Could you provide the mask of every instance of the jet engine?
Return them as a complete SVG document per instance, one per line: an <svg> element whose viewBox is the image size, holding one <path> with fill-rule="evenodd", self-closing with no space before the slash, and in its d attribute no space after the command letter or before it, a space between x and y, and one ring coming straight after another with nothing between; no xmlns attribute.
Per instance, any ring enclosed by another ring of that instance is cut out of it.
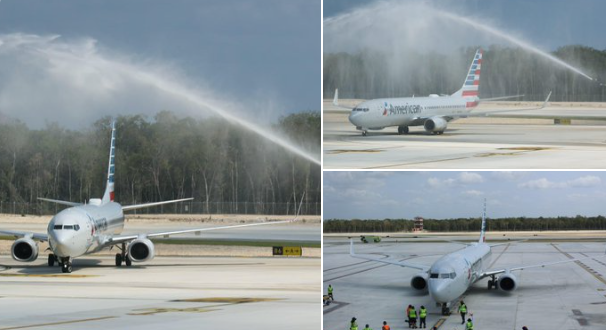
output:
<svg viewBox="0 0 606 330"><path fill-rule="evenodd" d="M411 285L414 289L419 290L427 290L427 284L428 274L426 273L420 273L411 278Z"/></svg>
<svg viewBox="0 0 606 330"><path fill-rule="evenodd" d="M128 255L131 260L135 262L142 262L150 260L154 257L155 253L154 252L154 245L149 239L145 238L139 238L132 241L127 247Z"/></svg>
<svg viewBox="0 0 606 330"><path fill-rule="evenodd" d="M13 259L17 261L24 262L30 262L36 260L38 256L38 244L29 237L24 237L16 240L13 244L11 250Z"/></svg>
<svg viewBox="0 0 606 330"><path fill-rule="evenodd" d="M436 133L442 133L447 127L447 121L441 117L434 117L427 119L424 123L424 128L427 132Z"/></svg>
<svg viewBox="0 0 606 330"><path fill-rule="evenodd" d="M505 291L511 291L515 290L517 286L517 282L516 278L513 274L509 273L505 273L505 274L499 277L497 281L497 287L502 290Z"/></svg>

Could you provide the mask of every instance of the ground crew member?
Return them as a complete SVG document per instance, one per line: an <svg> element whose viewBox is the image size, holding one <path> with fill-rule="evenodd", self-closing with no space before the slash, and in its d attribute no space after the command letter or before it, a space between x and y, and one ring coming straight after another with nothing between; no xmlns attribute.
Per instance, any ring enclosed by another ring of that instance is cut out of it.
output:
<svg viewBox="0 0 606 330"><path fill-rule="evenodd" d="M356 320L358 320L354 317L353 317L350 323L350 330L358 330L358 326Z"/></svg>
<svg viewBox="0 0 606 330"><path fill-rule="evenodd" d="M411 306L409 312L409 327L416 329L417 328L416 323L417 313L414 307L415 306Z"/></svg>
<svg viewBox="0 0 606 330"><path fill-rule="evenodd" d="M419 328L426 328L426 321L427 311L425 307L423 306L421 306L419 312L420 323L419 324Z"/></svg>
<svg viewBox="0 0 606 330"><path fill-rule="evenodd" d="M406 310L406 314L405 314L408 319L406 322L409 324L409 328L411 328L410 318L409 317L410 311L412 307L412 305L408 305L407 309Z"/></svg>
<svg viewBox="0 0 606 330"><path fill-rule="evenodd" d="M461 300L460 302L459 311L461 315L462 319L462 323L460 324L464 324L465 322L465 317L467 313L467 308L464 302Z"/></svg>
<svg viewBox="0 0 606 330"><path fill-rule="evenodd" d="M467 321L466 328L466 330L473 330L473 324L471 319L470 317Z"/></svg>
<svg viewBox="0 0 606 330"><path fill-rule="evenodd" d="M331 300L334 301L333 293L333 289L331 285L329 283L328 290L328 295Z"/></svg>
<svg viewBox="0 0 606 330"><path fill-rule="evenodd" d="M523 326L522 330L527 330L529 329L525 326Z"/></svg>
<svg viewBox="0 0 606 330"><path fill-rule="evenodd" d="M383 323L382 330L391 330L389 324L388 326L386 321L383 321Z"/></svg>
<svg viewBox="0 0 606 330"><path fill-rule="evenodd" d="M369 326L369 324L366 324L366 327L362 330L372 330Z"/></svg>

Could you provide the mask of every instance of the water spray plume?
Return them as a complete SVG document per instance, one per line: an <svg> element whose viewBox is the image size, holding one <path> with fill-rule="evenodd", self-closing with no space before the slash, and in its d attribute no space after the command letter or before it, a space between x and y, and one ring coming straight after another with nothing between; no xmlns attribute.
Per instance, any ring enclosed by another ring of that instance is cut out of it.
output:
<svg viewBox="0 0 606 330"><path fill-rule="evenodd" d="M234 109L247 107L213 97L211 91L204 91L192 88L152 65L147 67L141 64L100 54L96 46L96 40L86 39L76 42L62 42L57 36L43 37L33 35L11 34L0 36L0 54L20 66L26 65L28 78L24 80L21 74L10 71L11 62L4 61L4 70L13 74L14 85L23 86L23 80L28 89L35 89L40 82L48 95L40 95L35 99L54 98L53 92L61 95L58 104L49 104L47 108L61 108L65 102L61 96L69 95L71 101L81 107L73 114L81 116L81 108L89 109L92 114L95 108L110 106L124 108L125 104L131 107L129 103L116 103L116 99L123 98L139 106L148 102L160 101L163 106L176 108L184 104L193 111L208 110L229 122L254 133L315 164L320 165L320 161L310 153L291 142L284 136L277 134L245 117ZM22 88L15 92L14 86L8 86L0 97L0 105L5 109L13 107L34 108L23 95L28 95L29 90L24 93ZM61 87L52 87L58 83Z"/></svg>
<svg viewBox="0 0 606 330"><path fill-rule="evenodd" d="M333 52L367 49L391 49L394 54L394 58L404 56L404 50L411 49L416 51L430 49L456 49L463 45L477 46L479 41L493 42L494 37L486 40L486 36L496 37L546 59L552 63L572 71L590 80L596 81L581 70L534 46L528 42L487 24L485 18L481 24L480 19L465 17L424 3L400 1L383 1L357 8L349 12L325 19L324 24L324 44L325 52ZM481 34L476 36L470 33L469 27ZM456 29L464 26L462 32Z"/></svg>

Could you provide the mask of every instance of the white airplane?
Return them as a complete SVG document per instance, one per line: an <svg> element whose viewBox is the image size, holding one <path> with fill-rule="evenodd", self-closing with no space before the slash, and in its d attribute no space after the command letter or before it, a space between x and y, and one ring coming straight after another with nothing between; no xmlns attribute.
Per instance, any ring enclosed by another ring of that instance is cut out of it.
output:
<svg viewBox="0 0 606 330"><path fill-rule="evenodd" d="M484 204L480 238L477 243L470 243L463 249L444 255L431 265L422 265L390 259L383 259L358 255L354 252L352 239L350 243L350 255L355 258L389 264L421 270L421 272L413 277L410 282L412 287L417 290L429 292L431 298L436 302L437 306L441 306L443 315L450 315L450 306L476 282L489 276L488 289L494 288L509 292L517 289L517 280L512 272L531 268L544 267L559 264L604 257L606 254L596 257L590 257L545 263L488 270L492 253L491 248L500 245L509 243L503 243L490 245L485 243L486 214L486 204Z"/></svg>
<svg viewBox="0 0 606 330"><path fill-rule="evenodd" d="M72 273L72 259L85 255L97 252L105 248L116 246L122 251L116 254L115 259L116 266L121 266L123 261L128 267L134 262L144 262L152 259L155 253L154 246L150 238L157 237L167 237L173 235L206 231L285 223L296 221L296 217L292 220L268 222L216 227L131 235L120 235L124 226L124 216L123 212L148 207L191 200L192 198L124 206L114 201L115 135L115 122L112 126L108 173L105 192L102 199L92 199L86 204L42 198L40 200L71 206L56 214L49 223L46 234L8 230L0 230L0 233L12 235L18 238L13 244L11 249L13 259L22 262L32 262L38 258L38 241L48 241L51 252L48 257L48 265L52 267L56 261L61 266L63 273Z"/></svg>
<svg viewBox="0 0 606 330"><path fill-rule="evenodd" d="M482 64L482 50L478 49L473 60L462 88L450 96L440 96L436 94L432 94L427 97L397 98L375 99L363 102L352 109L341 106L338 102L338 88L335 92L333 105L343 110L351 110L349 120L357 129L362 131L363 136L367 135L368 130L381 130L386 127L397 126L399 134L408 134L410 126L423 126L426 131L435 134L443 134L449 122L460 118L473 117L481 117L496 113L532 110L545 108L551 94L550 92L542 106L533 108L497 110L470 113L480 102L478 95L481 68ZM522 96L520 95L487 99L483 100L498 100Z"/></svg>

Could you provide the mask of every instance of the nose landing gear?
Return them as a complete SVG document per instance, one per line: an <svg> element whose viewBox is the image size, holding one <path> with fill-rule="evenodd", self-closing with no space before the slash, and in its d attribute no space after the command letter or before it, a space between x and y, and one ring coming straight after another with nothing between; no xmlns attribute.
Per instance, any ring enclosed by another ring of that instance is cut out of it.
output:
<svg viewBox="0 0 606 330"><path fill-rule="evenodd" d="M61 258L61 260L59 263L59 264L61 267L63 273L71 273L72 271L72 263L69 257L64 257L66 258Z"/></svg>
<svg viewBox="0 0 606 330"><path fill-rule="evenodd" d="M442 303L442 315L446 316L451 314L450 311L450 307L448 303Z"/></svg>
<svg viewBox="0 0 606 330"><path fill-rule="evenodd" d="M398 134L400 135L404 134L408 134L409 132L409 127L407 126L398 126Z"/></svg>

